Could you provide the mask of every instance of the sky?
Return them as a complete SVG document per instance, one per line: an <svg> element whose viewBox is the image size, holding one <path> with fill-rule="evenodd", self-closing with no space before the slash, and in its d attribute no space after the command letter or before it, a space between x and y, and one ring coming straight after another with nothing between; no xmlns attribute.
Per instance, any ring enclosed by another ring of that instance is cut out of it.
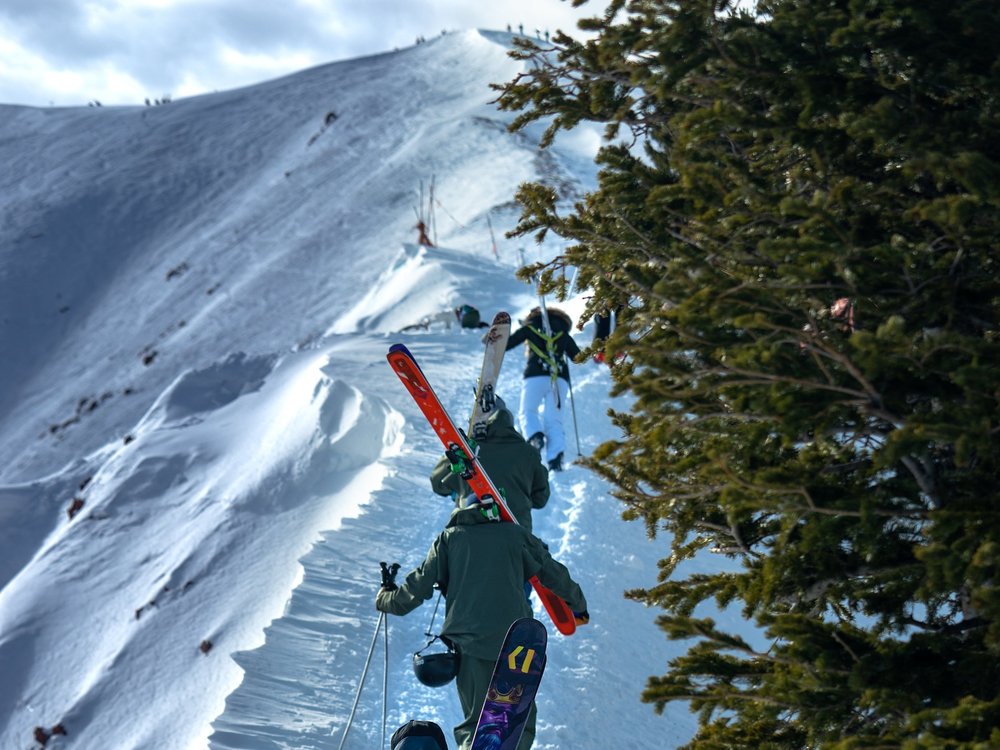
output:
<svg viewBox="0 0 1000 750"><path fill-rule="evenodd" d="M323 63L345 60L413 45L418 37L429 38L444 32L472 29L517 30L522 23L526 35L561 29L574 33L578 17L598 14L605 4L596 0L576 10L566 0L506 0L502 3L459 0L173 0L4 0L0 5L0 103L40 106L80 106L96 100L104 105L134 105L164 97L179 98L252 84Z"/></svg>
<svg viewBox="0 0 1000 750"><path fill-rule="evenodd" d="M161 107L36 109L0 105L0 352L0 657L0 747L38 750L36 730L54 734L45 750L330 750L343 738L377 622L378 562L399 562L404 573L418 565L448 518L450 503L431 493L428 474L441 455L441 444L384 359L391 343L407 344L453 417L466 420L483 354L480 333L438 323L424 329L408 327L468 301L488 320L500 309L522 319L538 298L515 274L522 243L504 237L520 213L510 198L520 183L545 177L573 193L591 185L595 165L563 140L539 154L540 125L512 135L487 83L511 78L519 65L506 56L510 35L465 31L393 53L311 69L256 87L185 99ZM668 539L648 539L643 523L621 521L622 506L602 478L572 463L552 483L549 505L533 514L534 530L583 587L592 621L570 637L560 636L536 603L535 614L549 629L548 663L539 693L537 749L677 748L692 737L696 720L684 704L670 704L661 717L639 699L645 683L688 646L669 642L654 623L658 612L623 597L627 589L656 585L657 560L669 554ZM430 601L407 617L390 617L389 654L377 647L344 750L377 748L384 695L389 733L409 718L438 721L449 735L462 716L454 687L426 688L414 678L410 658L426 641L434 606ZM572 416L565 415L572 459L619 435L606 411L629 409L627 396L611 397L608 367L587 361L572 365ZM416 247L414 204L434 179L434 248ZM512 349L504 363L497 392L516 409L524 354ZM753 632L736 614L697 610L751 640ZM544 244L524 243L529 263L560 251L552 236ZM706 552L680 574L727 565ZM586 291L558 305L580 321ZM585 347L594 333L589 323L572 335Z"/></svg>

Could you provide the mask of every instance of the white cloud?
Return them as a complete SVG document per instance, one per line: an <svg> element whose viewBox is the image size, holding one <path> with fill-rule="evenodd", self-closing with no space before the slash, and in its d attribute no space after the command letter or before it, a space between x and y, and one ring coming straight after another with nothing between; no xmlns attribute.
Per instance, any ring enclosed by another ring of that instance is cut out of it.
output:
<svg viewBox="0 0 1000 750"><path fill-rule="evenodd" d="M4 0L0 8L0 103L80 105L96 97L106 104L140 104L145 96L183 96L248 85L318 64L382 52L414 44L418 36L430 38L443 32L473 28L504 29L524 24L524 32L574 30L577 17L598 14L606 4L599 0L578 9L560 0L515 0L501 4L474 3L467 0L294 0L278 3L267 0Z"/></svg>

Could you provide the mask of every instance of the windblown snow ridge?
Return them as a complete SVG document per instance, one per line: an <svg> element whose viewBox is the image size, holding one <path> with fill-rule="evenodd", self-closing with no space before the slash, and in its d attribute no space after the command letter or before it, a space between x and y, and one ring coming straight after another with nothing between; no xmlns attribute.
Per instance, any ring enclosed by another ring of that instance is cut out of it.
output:
<svg viewBox="0 0 1000 750"><path fill-rule="evenodd" d="M0 689L0 747L23 746L31 739L33 727L63 725L81 747L188 747L205 742L211 722L243 675L228 654L260 645L265 625L280 614L303 573L298 562L324 531L357 514L388 474L383 460L399 451L402 418L384 402L348 383L352 368L338 364L335 353L313 351L285 356L235 354L177 377L125 441L110 445L58 475L26 486L0 487L0 511L5 521L0 542L29 537L19 571L6 571L12 580L0 593L0 673L24 676L23 685ZM108 604L90 620L45 615L68 608L92 612L86 602L96 596ZM129 703L114 700L125 684L148 709L140 723L127 714ZM22 506L27 492L39 499L32 514L5 514L8 502ZM71 516L62 513L75 488L81 504ZM25 653L34 654L30 671L23 662ZM164 702L162 695L185 696Z"/></svg>

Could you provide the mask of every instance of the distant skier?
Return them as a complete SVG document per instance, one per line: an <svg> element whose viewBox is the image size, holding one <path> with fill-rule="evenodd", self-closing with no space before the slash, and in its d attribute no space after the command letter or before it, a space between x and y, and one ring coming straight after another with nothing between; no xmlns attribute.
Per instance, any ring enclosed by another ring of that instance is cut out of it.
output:
<svg viewBox="0 0 1000 750"><path fill-rule="evenodd" d="M456 686L465 719L453 729L460 750L469 750L492 675L496 659L510 624L520 617L530 617L532 613L523 591L523 583L534 575L569 605L581 625L589 621L587 603L582 591L564 566L553 559L541 542L523 527L512 523L500 523L496 503L477 503L453 511L446 527L435 539L424 561L394 590L380 589L376 598L376 609L394 615L405 615L433 596L435 583L440 584L446 600L446 612L441 636L453 645L460 655ZM536 711L533 706L518 749L529 750L534 740Z"/></svg>
<svg viewBox="0 0 1000 750"><path fill-rule="evenodd" d="M498 395L495 410L487 421L486 436L479 440L478 457L485 471L503 495L507 504L517 521L528 530L532 530L531 510L544 508L550 496L548 474L539 459L539 453L514 429L514 417ZM433 491L441 496L452 496L460 507L468 501L475 502L475 496L471 495L469 487L453 469L448 457L444 456L433 469L430 478Z"/></svg>
<svg viewBox="0 0 1000 750"><path fill-rule="evenodd" d="M566 313L553 307L547 310L551 336L546 336L541 309L537 306L529 313L518 330L512 333L507 342L507 351L525 342L527 359L520 401L519 418L522 433L528 436L528 442L544 453L549 469L559 471L563 469L565 442L563 415L569 388L569 371L567 359L575 358L581 350L571 336L572 320Z"/></svg>
<svg viewBox="0 0 1000 750"><path fill-rule="evenodd" d="M594 355L594 361L602 364L606 363L606 356L603 350L604 344L611 332L613 320L616 322L623 306L617 305L611 309L605 311L594 316L594 320L595 326L592 347L599 350Z"/></svg>

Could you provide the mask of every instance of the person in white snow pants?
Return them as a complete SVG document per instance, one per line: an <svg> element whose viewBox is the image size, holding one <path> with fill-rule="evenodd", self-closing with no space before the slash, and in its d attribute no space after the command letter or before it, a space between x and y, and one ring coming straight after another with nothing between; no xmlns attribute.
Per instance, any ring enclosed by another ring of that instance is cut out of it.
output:
<svg viewBox="0 0 1000 750"><path fill-rule="evenodd" d="M568 408L568 397L569 383L561 377L553 381L549 375L542 376L526 377L523 381L519 409L519 420L523 435L535 437L534 443L538 448L539 434L544 436L540 450L544 450L544 458L549 467L553 469L552 463L558 458L561 465L566 444L562 410Z"/></svg>
<svg viewBox="0 0 1000 750"><path fill-rule="evenodd" d="M566 313L555 308L548 308L546 317L540 308L535 307L524 320L520 328L511 334L506 347L508 351L524 342L527 358L520 401L519 418L522 433L544 456L549 468L558 471L563 469L563 461L566 444L563 416L568 409L569 375L568 360L578 356L581 350L571 336L572 321Z"/></svg>

